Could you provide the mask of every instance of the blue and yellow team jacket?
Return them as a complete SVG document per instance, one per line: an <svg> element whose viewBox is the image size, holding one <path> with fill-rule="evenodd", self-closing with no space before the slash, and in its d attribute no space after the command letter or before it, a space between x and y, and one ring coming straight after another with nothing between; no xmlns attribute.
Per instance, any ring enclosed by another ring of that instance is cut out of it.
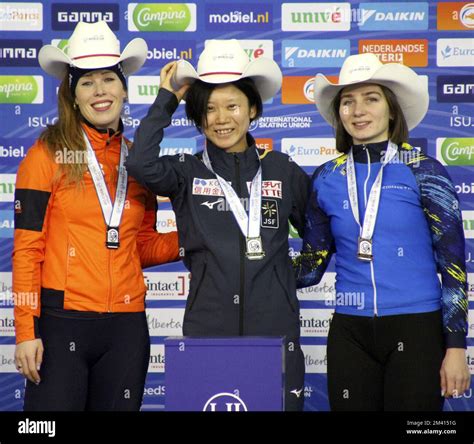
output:
<svg viewBox="0 0 474 444"><path fill-rule="evenodd" d="M466 347L468 303L463 228L459 202L451 180L444 167L436 160L405 144L399 148L397 156L384 168L381 197L373 238L373 262L365 262L357 258L359 226L354 218L349 201L346 173L346 153L324 164L315 171L312 180L312 193L308 204L302 254L295 261L299 288L314 285L320 281L332 254L336 252L336 313L365 316L380 316L421 313L442 309L446 347ZM360 219L363 220L367 198L381 166L380 160L387 147L387 142L353 146L356 173Z"/></svg>

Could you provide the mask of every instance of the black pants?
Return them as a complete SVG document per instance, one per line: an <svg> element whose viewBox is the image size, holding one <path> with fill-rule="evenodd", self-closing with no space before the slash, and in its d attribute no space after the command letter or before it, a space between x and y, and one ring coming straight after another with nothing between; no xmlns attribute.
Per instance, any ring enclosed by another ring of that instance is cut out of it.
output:
<svg viewBox="0 0 474 444"><path fill-rule="evenodd" d="M41 381L38 386L28 381L26 386L24 411L138 411L141 405L150 352L150 342L147 322L145 312L135 313L91 314L89 318L83 314L43 312L39 321L39 330L44 346L43 361L40 372Z"/></svg>
<svg viewBox="0 0 474 444"><path fill-rule="evenodd" d="M286 340L285 348L285 398L284 407L285 411L302 411L304 406L304 384L305 368L304 355L302 351L298 340Z"/></svg>
<svg viewBox="0 0 474 444"><path fill-rule="evenodd" d="M441 311L425 313L378 317L368 317L344 315L335 313L329 330L327 351L328 363L328 390L331 410L338 411L442 411L444 397L441 397L440 370L445 353Z"/></svg>

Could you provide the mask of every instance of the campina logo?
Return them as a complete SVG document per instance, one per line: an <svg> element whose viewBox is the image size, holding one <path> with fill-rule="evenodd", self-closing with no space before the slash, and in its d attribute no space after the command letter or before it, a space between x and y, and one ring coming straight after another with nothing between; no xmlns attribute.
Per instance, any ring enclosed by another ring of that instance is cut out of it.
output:
<svg viewBox="0 0 474 444"><path fill-rule="evenodd" d="M474 138L436 138L437 159L444 165L459 166L474 166Z"/></svg>
<svg viewBox="0 0 474 444"><path fill-rule="evenodd" d="M355 17L353 17L357 23L360 30L367 31L385 31L392 30L396 31L409 30L427 30L429 17L428 6L428 2L392 2L388 3L361 3L355 11Z"/></svg>
<svg viewBox="0 0 474 444"><path fill-rule="evenodd" d="M74 30L77 23L82 22L93 23L99 21L103 21L107 22L110 28L115 31L119 30L119 4L107 3L52 3L52 29L56 31L63 31Z"/></svg>
<svg viewBox="0 0 474 444"><path fill-rule="evenodd" d="M128 31L163 32L192 32L196 31L196 4L192 3L130 3L128 6Z"/></svg>
<svg viewBox="0 0 474 444"><path fill-rule="evenodd" d="M0 104L39 104L43 103L43 77L34 75L30 76L0 75Z"/></svg>
<svg viewBox="0 0 474 444"><path fill-rule="evenodd" d="M235 2L231 4L225 4L225 2L217 3L210 5L206 5L206 29L213 31L241 31L245 30L262 31L273 29L273 6L271 2L262 2L246 3Z"/></svg>
<svg viewBox="0 0 474 444"><path fill-rule="evenodd" d="M37 39L26 40L18 39L0 39L0 66L25 66L29 67L38 66L37 54L42 45L42 41Z"/></svg>
<svg viewBox="0 0 474 444"><path fill-rule="evenodd" d="M417 67L423 67L428 66L428 41L425 39L405 39L401 40L359 40L359 53L365 53L369 52L377 55L381 62L386 63L402 63L408 66Z"/></svg>
<svg viewBox="0 0 474 444"><path fill-rule="evenodd" d="M351 26L351 12L350 3L345 2L339 3L283 3L281 11L282 21L282 31L349 31Z"/></svg>
<svg viewBox="0 0 474 444"><path fill-rule="evenodd" d="M474 38L459 39L453 38L448 39L437 39L437 56L436 60L437 66L441 67L446 66L474 67Z"/></svg>
<svg viewBox="0 0 474 444"><path fill-rule="evenodd" d="M437 30L456 30L465 31L474 29L474 2L439 2L437 6Z"/></svg>
<svg viewBox="0 0 474 444"><path fill-rule="evenodd" d="M344 59L350 55L350 40L344 39L339 39L323 40L282 40L282 67L338 67L342 66Z"/></svg>
<svg viewBox="0 0 474 444"><path fill-rule="evenodd" d="M43 31L43 7L42 3L31 3L9 2L0 2L0 31Z"/></svg>
<svg viewBox="0 0 474 444"><path fill-rule="evenodd" d="M437 101L440 102L459 103L468 102L474 102L474 75L451 75L447 76L437 76Z"/></svg>

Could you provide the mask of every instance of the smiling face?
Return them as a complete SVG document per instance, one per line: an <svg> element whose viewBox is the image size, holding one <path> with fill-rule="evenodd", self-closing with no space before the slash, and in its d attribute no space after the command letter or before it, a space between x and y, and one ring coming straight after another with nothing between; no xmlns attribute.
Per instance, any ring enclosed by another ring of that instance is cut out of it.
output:
<svg viewBox="0 0 474 444"><path fill-rule="evenodd" d="M232 85L218 86L212 91L207 104L207 113L202 126L205 136L216 146L228 152L239 152L247 150L247 144L246 135L248 131L251 119L255 118L256 114L256 106L249 107L249 101L246 95L236 87Z"/></svg>
<svg viewBox="0 0 474 444"><path fill-rule="evenodd" d="M115 72L104 70L96 70L83 75L79 80L75 92L75 101L83 117L99 129L106 129L111 128L117 131L124 100L126 97L126 91L121 81Z"/></svg>
<svg viewBox="0 0 474 444"><path fill-rule="evenodd" d="M346 131L352 136L353 144L362 144L380 142L389 139L389 119L391 118L389 106L385 96L380 86L373 84L364 84L347 87L342 90L339 109L339 116Z"/></svg>

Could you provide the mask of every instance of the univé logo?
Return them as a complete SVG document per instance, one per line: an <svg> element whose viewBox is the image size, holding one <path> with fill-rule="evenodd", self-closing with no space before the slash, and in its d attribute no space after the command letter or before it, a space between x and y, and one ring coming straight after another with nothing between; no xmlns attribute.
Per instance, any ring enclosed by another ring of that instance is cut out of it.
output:
<svg viewBox="0 0 474 444"><path fill-rule="evenodd" d="M167 32L191 32L196 31L196 4L192 3L130 3L128 6L128 31Z"/></svg>
<svg viewBox="0 0 474 444"><path fill-rule="evenodd" d="M221 411L231 412L248 411L247 407L243 400L238 396L231 393L223 392L217 394L213 396L208 400L204 406L203 411L208 411L212 412Z"/></svg>

